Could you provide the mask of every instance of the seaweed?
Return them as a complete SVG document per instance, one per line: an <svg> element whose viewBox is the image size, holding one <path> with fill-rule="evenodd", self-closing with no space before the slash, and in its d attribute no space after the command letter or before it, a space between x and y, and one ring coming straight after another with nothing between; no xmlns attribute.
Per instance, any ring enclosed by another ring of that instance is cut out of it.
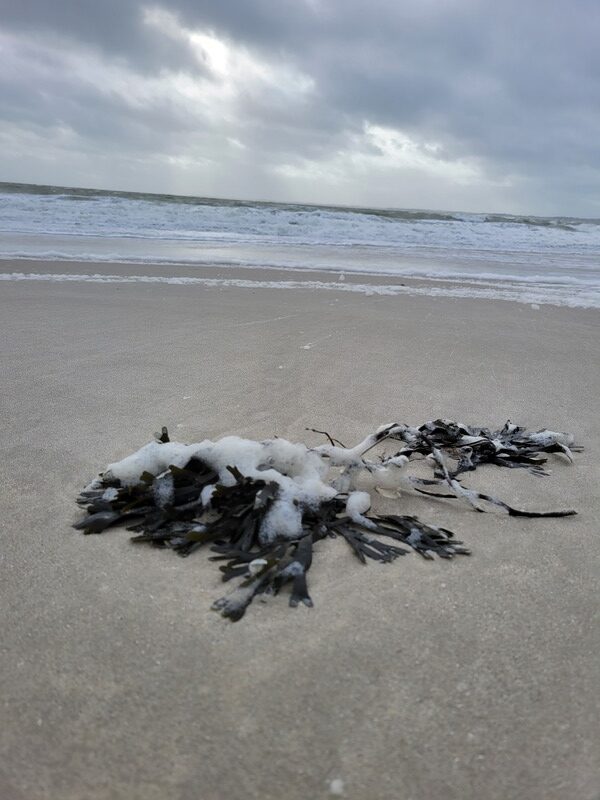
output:
<svg viewBox="0 0 600 800"><path fill-rule="evenodd" d="M272 455L251 474L244 474L243 461L228 464L223 471L209 455L212 450L199 446L188 458L157 473L144 469L136 482L120 480L110 468L82 490L76 502L88 513L72 527L86 534L98 534L112 526L125 523L134 543L169 549L184 557L203 547L209 547L212 561L223 562L219 568L224 582L240 581L232 591L214 602L213 608L232 621L238 621L256 597L266 599L288 590L290 606L313 605L306 580L318 544L330 539L342 538L362 565L370 560L388 564L413 550L426 560L468 555L470 551L450 530L425 523L414 515L372 514L367 495L364 514L348 498L365 494L357 491L360 476L384 495L397 497L402 489L422 495L462 500L479 513L496 509L515 517L561 517L576 514L574 510L536 511L518 509L491 495L466 488L459 478L483 465L524 469L539 478L545 475L546 454L562 455L572 463L573 453L581 450L569 435L546 430L530 432L509 422L496 431L439 418L417 428L396 423L382 427L349 450L323 430L307 429L325 436L329 443L301 451L319 460L325 477L332 468L336 473L328 481L329 493L302 500L286 496L284 479L290 480L282 466L278 472ZM277 505L285 501L300 521L297 532L265 536L265 525ZM434 472L430 479L404 474L407 463L424 457ZM393 454L369 461L364 455L377 446L400 442L402 447ZM154 436L157 445L171 445L166 426ZM270 445L283 439L253 445Z"/></svg>

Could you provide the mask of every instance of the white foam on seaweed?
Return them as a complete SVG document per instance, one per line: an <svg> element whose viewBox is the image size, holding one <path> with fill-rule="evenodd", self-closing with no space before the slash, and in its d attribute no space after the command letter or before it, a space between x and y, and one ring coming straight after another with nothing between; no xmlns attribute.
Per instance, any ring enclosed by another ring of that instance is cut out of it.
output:
<svg viewBox="0 0 600 800"><path fill-rule="evenodd" d="M296 444L283 439L276 439L260 442L229 436L215 442L206 440L198 444L187 445L175 442L164 443L153 441L120 461L109 464L103 474L105 479L118 479L125 485L136 485L145 471L155 476L165 471L170 465L182 467L193 457L200 459L216 471L221 485L234 486L236 479L230 468L236 468L243 476L279 484L279 494L263 520L260 534L262 542L269 543L279 537L293 539L302 532L302 511L307 508L317 509L321 503L336 496L337 490L325 481L332 460L302 444ZM202 504L207 506L216 486L204 487L200 497Z"/></svg>
<svg viewBox="0 0 600 800"><path fill-rule="evenodd" d="M370 528L375 527L374 523L363 515L371 508L371 498L368 492L364 491L354 491L349 494L346 504L346 512L352 521L356 523Z"/></svg>
<svg viewBox="0 0 600 800"><path fill-rule="evenodd" d="M326 444L310 450L303 444L293 443L281 438L259 442L230 435L216 442L206 440L198 444L151 442L120 461L109 464L103 474L105 479L118 479L125 485L136 485L144 472L159 476L171 465L182 467L193 457L200 459L218 473L220 485L233 486L237 479L230 468L236 468L243 476L278 484L280 492L262 522L260 536L263 543L268 544L279 538L293 539L301 534L303 511L308 508L316 510L323 502L337 496L339 489L327 480L331 467L343 467L347 472L346 485L351 492L347 504L347 513L355 521L365 522L363 515L372 503L366 491L352 491L355 482L365 470L362 455L378 441L377 435L371 435L353 448L344 448ZM384 470L376 470L375 486L385 477L385 484L400 485L399 468L395 465L392 469L394 477L392 482ZM200 497L203 506L208 504L216 487L204 487Z"/></svg>
<svg viewBox="0 0 600 800"><path fill-rule="evenodd" d="M203 488L200 494L200 499L204 507L207 507L210 503L212 497L216 489L216 485L210 484Z"/></svg>
<svg viewBox="0 0 600 800"><path fill-rule="evenodd" d="M181 467L185 465L194 454L195 445L190 446L174 442L164 443L152 441L134 453L117 462L108 465L102 474L105 479L117 478L125 485L133 486L139 483L141 475L145 472L155 475L162 473L171 465Z"/></svg>
<svg viewBox="0 0 600 800"><path fill-rule="evenodd" d="M207 440L194 444L153 441L121 460L108 465L103 474L104 480L118 479L125 487L138 484L143 474L148 473L155 477L153 489L157 506L162 507L171 503L174 485L171 475L167 471L170 466L183 467L194 457L218 473L218 480L202 489L199 499L206 508L218 486L234 486L241 476L277 486L277 492L262 520L259 535L262 544L268 545L279 539L295 539L301 537L304 511L317 511L322 504L347 492L346 513L352 522L371 528L374 524L365 516L371 506L370 491L379 490L383 495L419 486L419 479L406 474L405 468L410 460L405 454L397 454L381 460L365 460L365 454L389 438L402 441L410 452L420 434L418 428L392 424L381 428L351 448L327 444L312 448L280 438L256 441L230 435L214 442ZM466 488L448 473L443 453L432 445L430 457L446 478L441 483L457 497L478 509L478 499L484 499L509 511L506 504ZM574 438L569 434L547 430L530 433L512 426L517 447L521 436L523 443L558 448L570 458ZM452 444L469 449L476 429L464 429L461 437ZM516 447L506 440L504 447L508 452ZM451 421L438 420L440 424L454 425ZM491 434L484 438L496 444ZM504 444L497 438L496 450ZM504 430L511 430L508 423Z"/></svg>
<svg viewBox="0 0 600 800"><path fill-rule="evenodd" d="M546 430L531 432L507 422L501 430L458 425L451 420L436 419L417 428L399 423L381 427L353 447L336 446L327 433L330 444L312 448L280 438L258 441L232 436L190 444L169 441L166 426L154 441L107 467L101 480L94 481L78 496L78 505L87 507L88 516L72 526L87 533L99 533L109 526L142 517L131 529L141 533L132 539L170 547L185 556L207 542L229 563L221 568L225 579L244 578L237 588L212 606L233 621L240 619L256 594L264 599L278 593L285 582L292 582L291 606L312 605L305 576L313 560L313 545L327 538L343 537L363 564L369 559L388 563L407 550L379 540L380 535L406 544L426 558L468 555L469 550L446 529L426 524L413 516L371 514L371 492L397 497L403 488L435 496L461 498L478 511L498 509L514 517L567 517L576 513L573 509L543 512L518 509L497 498L462 486L456 477L482 463L502 464L500 454L509 466L520 466L535 474L544 474L542 452L559 453L573 460L567 441L578 452L569 434ZM422 479L404 470L412 456L430 454L435 478ZM365 454L386 442L393 443L396 455ZM479 451L472 438L479 438Z"/></svg>

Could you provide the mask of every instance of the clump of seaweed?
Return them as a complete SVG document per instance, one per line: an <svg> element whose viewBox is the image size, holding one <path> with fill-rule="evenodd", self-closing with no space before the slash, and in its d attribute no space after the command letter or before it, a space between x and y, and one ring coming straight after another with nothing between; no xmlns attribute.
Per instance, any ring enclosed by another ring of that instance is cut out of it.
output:
<svg viewBox="0 0 600 800"><path fill-rule="evenodd" d="M426 559L469 555L469 550L447 529L425 523L413 515L370 514L372 492L397 499L402 491L415 491L423 495L461 500L480 513L495 508L516 517L563 517L577 513L572 510L542 512L517 509L500 499L465 487L459 477L483 464L524 469L536 476L545 476L546 454L559 454L572 461L572 452L583 449L574 445L572 435L546 430L532 432L508 422L499 430L469 426L442 418L417 427L394 423L381 427L353 448L347 448L325 432L308 429L327 437L329 443L310 448L278 438L259 442L232 437L190 445L171 442L164 426L152 442L121 461L112 464L82 491L77 501L88 514L73 526L87 534L100 533L110 526L125 523L134 543L146 543L187 556L204 545L209 547L225 581L240 580L235 590L213 603L213 608L232 621L239 620L255 596L277 595L286 585L290 585L290 606L313 605L306 585L315 543L328 538L343 538L362 564L368 559L388 563L413 550ZM422 458L433 469L430 479L409 474L407 464ZM379 445L399 446L394 453L368 459L365 455Z"/></svg>

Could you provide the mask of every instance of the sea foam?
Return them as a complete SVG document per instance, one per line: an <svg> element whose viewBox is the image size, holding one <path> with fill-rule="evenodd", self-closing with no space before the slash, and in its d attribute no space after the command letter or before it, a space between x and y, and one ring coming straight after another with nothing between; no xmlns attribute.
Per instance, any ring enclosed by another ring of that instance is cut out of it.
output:
<svg viewBox="0 0 600 800"><path fill-rule="evenodd" d="M395 278L436 280L435 290L420 292L407 286L409 292L463 297L512 299L527 303L563 305L575 307L598 307L600 294L600 220L411 210L351 208L220 200L216 199L0 184L0 258L177 265L332 271L338 274L385 275ZM396 283L392 293L402 293Z"/></svg>

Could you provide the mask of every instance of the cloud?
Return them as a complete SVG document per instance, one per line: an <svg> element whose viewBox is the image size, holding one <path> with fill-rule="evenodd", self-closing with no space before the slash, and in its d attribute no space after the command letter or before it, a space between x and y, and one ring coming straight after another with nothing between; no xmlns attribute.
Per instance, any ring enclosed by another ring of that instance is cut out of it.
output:
<svg viewBox="0 0 600 800"><path fill-rule="evenodd" d="M329 202L598 215L600 118L600 7L595 0L579 0L576 9L562 0L493 3L487 0L260 0L217 3L199 0L147 3L130 0L109 0L101 4L77 0L23 1L0 12L0 115L3 149L0 162L5 178L149 190Z"/></svg>

